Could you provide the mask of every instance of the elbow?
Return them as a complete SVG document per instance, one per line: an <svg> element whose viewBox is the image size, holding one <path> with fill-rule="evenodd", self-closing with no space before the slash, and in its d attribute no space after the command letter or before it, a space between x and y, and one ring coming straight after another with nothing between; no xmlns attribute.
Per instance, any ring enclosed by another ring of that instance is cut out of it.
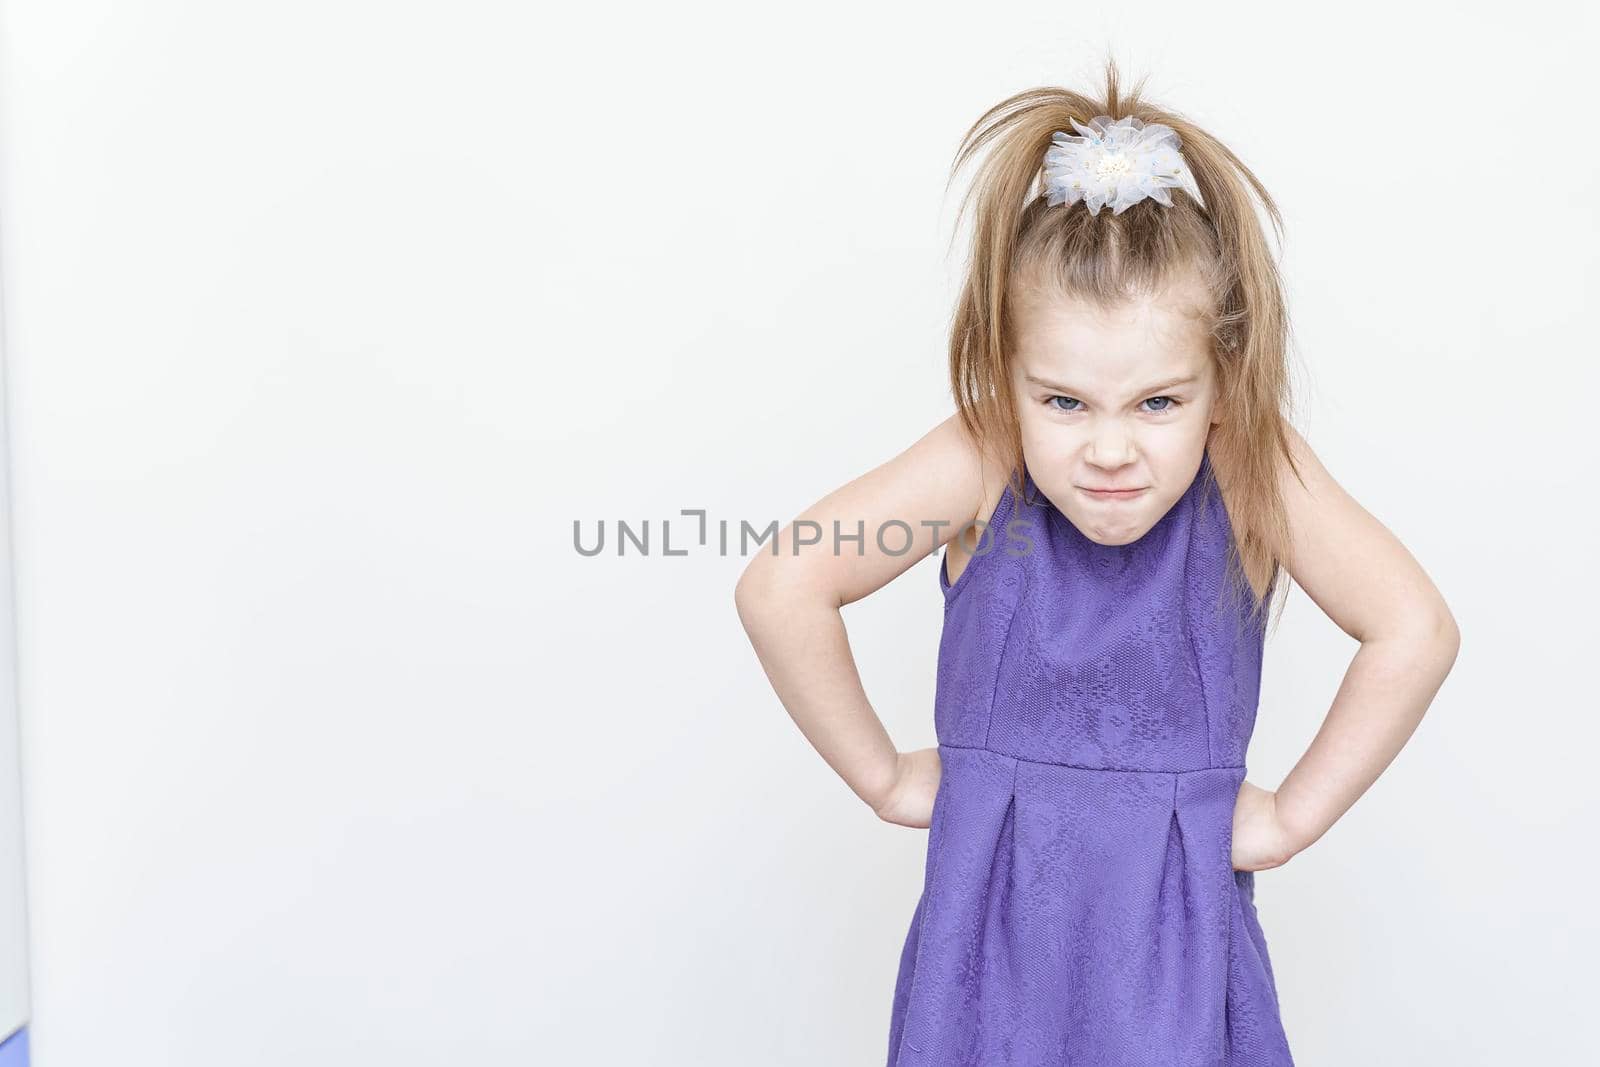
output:
<svg viewBox="0 0 1600 1067"><path fill-rule="evenodd" d="M735 584L734 597L736 611L746 631L751 632L760 625L761 621L777 611L782 599L779 586L780 576L770 567L770 562L758 557L747 566Z"/></svg>
<svg viewBox="0 0 1600 1067"><path fill-rule="evenodd" d="M1424 613L1419 613L1405 628L1408 639L1431 662L1437 664L1441 678L1451 670L1459 652L1461 638L1459 626L1452 612L1441 600Z"/></svg>
<svg viewBox="0 0 1600 1067"><path fill-rule="evenodd" d="M1444 599L1435 591L1434 601L1426 617L1428 638L1444 652L1447 660L1453 662L1459 650L1461 637L1457 620Z"/></svg>
<svg viewBox="0 0 1600 1067"><path fill-rule="evenodd" d="M1452 669L1460 648L1460 629L1454 616L1442 599L1436 597L1418 604L1384 610L1369 630L1351 633L1359 642L1397 649L1407 662L1416 665L1426 665L1442 679Z"/></svg>
<svg viewBox="0 0 1600 1067"><path fill-rule="evenodd" d="M1445 668L1447 672L1453 666L1459 652L1461 639L1459 627L1453 615L1447 607L1441 606L1441 615L1436 622L1436 639L1439 643L1445 660Z"/></svg>
<svg viewBox="0 0 1600 1067"><path fill-rule="evenodd" d="M734 600L736 611L742 623L748 631L752 625L757 608L764 599L760 587L760 581L752 565L746 567L735 585Z"/></svg>
<svg viewBox="0 0 1600 1067"><path fill-rule="evenodd" d="M736 583L734 593L736 611L746 631L753 634L758 630L789 625L797 613L818 604L838 605L838 600L818 575L806 571L791 561L784 561L771 557L763 557L752 561Z"/></svg>

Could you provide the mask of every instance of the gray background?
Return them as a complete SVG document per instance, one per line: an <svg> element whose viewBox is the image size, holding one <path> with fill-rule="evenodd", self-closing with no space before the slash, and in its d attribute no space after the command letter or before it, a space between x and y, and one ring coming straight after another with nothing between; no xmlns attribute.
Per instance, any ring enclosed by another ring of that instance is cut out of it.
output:
<svg viewBox="0 0 1600 1067"><path fill-rule="evenodd" d="M1574 6L1140 4L1113 15L1085 5L629 5L549 12L524 4L56 2L0 4L0 213L14 500L35 1060L43 1067L381 1063L881 1064L897 957L921 882L925 833L879 823L808 747L769 689L732 608L741 559L674 527L675 557L660 554L660 521L690 507L731 523L780 521L903 449L948 413L943 336L959 275L946 167L966 126L1008 93L1045 83L1092 84L1102 50L1237 150L1281 201L1304 403L1296 420L1335 477L1407 543L1447 595L1464 633L1459 663L1417 735L1377 785L1313 848L1258 879L1258 902L1298 1063L1594 1063L1595 909L1593 433L1596 161L1585 109L1594 16ZM868 692L901 748L929 746L940 601L932 558L845 614ZM1274 787L1312 737L1355 647L1297 590L1269 651L1250 779ZM580 558L571 524L652 520L651 556Z"/></svg>

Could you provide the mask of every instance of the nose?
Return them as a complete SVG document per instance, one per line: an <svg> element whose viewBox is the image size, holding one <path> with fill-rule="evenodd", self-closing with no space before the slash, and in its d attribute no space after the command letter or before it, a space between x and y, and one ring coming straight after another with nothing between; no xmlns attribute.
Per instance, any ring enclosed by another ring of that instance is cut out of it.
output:
<svg viewBox="0 0 1600 1067"><path fill-rule="evenodd" d="M1092 465L1103 469L1114 470L1133 462L1136 457L1136 450L1133 437L1119 420L1107 419L1100 422L1093 430L1086 449L1086 460Z"/></svg>

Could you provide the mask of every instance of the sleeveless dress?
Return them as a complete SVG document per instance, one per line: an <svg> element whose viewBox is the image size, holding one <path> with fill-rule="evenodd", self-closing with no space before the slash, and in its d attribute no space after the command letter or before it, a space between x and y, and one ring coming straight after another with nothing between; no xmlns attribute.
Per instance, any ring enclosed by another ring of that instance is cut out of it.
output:
<svg viewBox="0 0 1600 1067"><path fill-rule="evenodd" d="M964 571L952 587L942 560L938 569L945 613L938 657L934 720L943 768L929 827L924 883L901 954L889 1035L888 1067L1292 1067L1267 948L1254 905L1254 873L1231 867L1232 819L1259 696L1264 624L1247 622L1249 596L1221 601L1232 529L1206 454L1185 494L1135 543L1111 547L1091 541L1040 493L1024 466L1024 500L1008 485Z"/></svg>

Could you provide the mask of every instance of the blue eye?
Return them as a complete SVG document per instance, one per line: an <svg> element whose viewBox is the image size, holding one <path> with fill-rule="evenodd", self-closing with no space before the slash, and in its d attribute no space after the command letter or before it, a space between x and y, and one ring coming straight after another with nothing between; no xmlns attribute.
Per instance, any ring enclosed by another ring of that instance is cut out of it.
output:
<svg viewBox="0 0 1600 1067"><path fill-rule="evenodd" d="M1052 395L1044 402L1054 410L1066 413L1076 412L1082 409L1082 401L1075 398L1059 395ZM1148 405L1152 404L1156 406L1142 408L1148 413L1159 414L1172 411L1182 402L1170 396L1149 397L1141 403Z"/></svg>

